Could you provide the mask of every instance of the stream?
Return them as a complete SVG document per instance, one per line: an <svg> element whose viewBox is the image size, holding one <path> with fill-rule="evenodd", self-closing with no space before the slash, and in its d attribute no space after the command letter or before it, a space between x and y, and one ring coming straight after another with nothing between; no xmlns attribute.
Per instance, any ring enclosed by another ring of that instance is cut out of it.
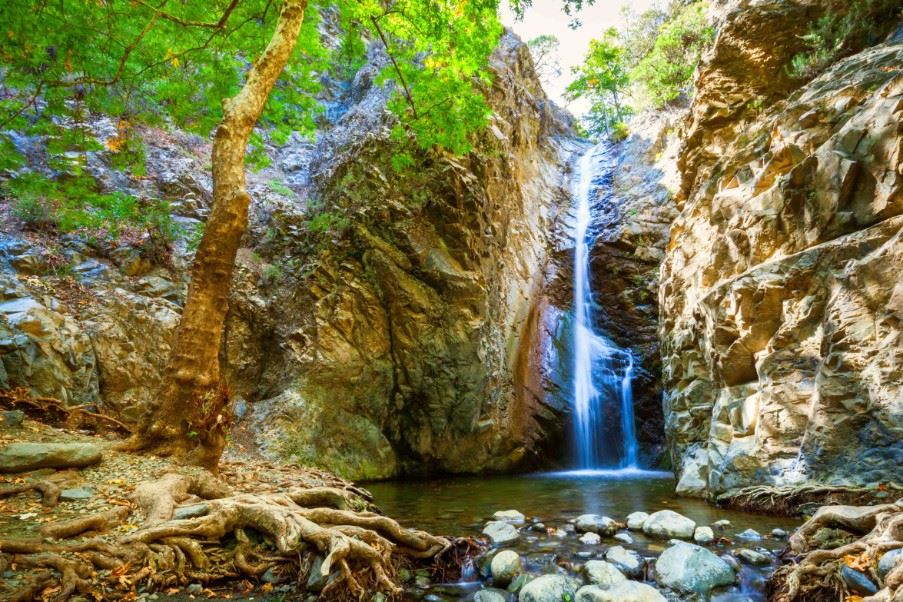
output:
<svg viewBox="0 0 903 602"><path fill-rule="evenodd" d="M675 497L672 473L636 470L582 471L490 477L463 477L426 481L393 481L366 484L380 509L407 526L451 535L480 537L481 531L495 511L515 509L527 516L527 524L520 528L521 536L515 543L505 545L521 554L526 572L537 574L556 570L556 565L571 565L575 571L587 560L601 557L611 545L621 545L646 557L657 556L668 546L667 541L648 537L641 532L629 531L634 543L626 544L607 538L595 545L582 544L570 521L585 513L601 514L622 521L633 511L652 512L665 509L674 510L696 521L698 525L710 525L722 519L732 523L723 530L716 530L716 536L726 539L710 547L717 554L729 553L736 548L780 550L787 542L769 536L774 527L790 531L799 524L792 519L771 517L717 508L701 500ZM764 581L775 565L774 557L770 565L757 567L741 564L738 585L718 592L711 600L717 602L764 601ZM483 580L476 574L463 583L438 585L411 590L410 597L450 600L465 600L483 586ZM749 528L763 534L762 540L744 540L736 536ZM550 527L568 531L564 537L548 534ZM534 527L538 520L544 528Z"/></svg>

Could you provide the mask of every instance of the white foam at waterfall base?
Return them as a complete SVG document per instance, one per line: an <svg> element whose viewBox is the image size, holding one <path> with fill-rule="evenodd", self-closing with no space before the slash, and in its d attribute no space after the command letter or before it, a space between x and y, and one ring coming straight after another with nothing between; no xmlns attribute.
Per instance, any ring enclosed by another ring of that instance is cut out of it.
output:
<svg viewBox="0 0 903 602"><path fill-rule="evenodd" d="M602 468L602 450L611 448L611 442L601 441L604 430L602 408L606 403L617 403L619 407L623 451L619 464L622 469L637 467L637 445L633 409L632 381L633 377L633 356L629 351L619 348L603 335L594 331L592 320L592 293L589 277L589 249L588 230L592 220L590 196L593 189L593 156L601 147L596 145L581 157L578 166L578 178L573 192L576 205L574 277L574 349L573 390L575 437L577 452L577 469L589 470Z"/></svg>

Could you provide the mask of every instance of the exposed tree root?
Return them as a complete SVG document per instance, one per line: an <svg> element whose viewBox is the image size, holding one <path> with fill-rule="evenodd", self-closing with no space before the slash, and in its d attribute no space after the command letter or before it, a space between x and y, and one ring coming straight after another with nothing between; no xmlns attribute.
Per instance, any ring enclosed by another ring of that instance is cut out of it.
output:
<svg viewBox="0 0 903 602"><path fill-rule="evenodd" d="M66 406L61 400L48 397L34 397L25 387L0 392L0 408L15 409L21 409L31 417L39 419L44 423L60 426L64 425L71 428L91 427L94 431L111 431L120 435L132 433L132 428L119 420L100 413L93 405Z"/></svg>
<svg viewBox="0 0 903 602"><path fill-rule="evenodd" d="M269 570L279 579L303 582L315 565L327 582L320 595L329 598L356 599L379 590L392 596L402 592L395 575L401 563L424 562L439 557L449 565L448 551L461 548L446 539L403 527L390 518L371 512L349 510L361 504L349 491L337 488L293 488L283 492L231 494L226 486L210 476L167 474L156 481L137 486L133 497L144 518L142 526L128 534L69 543L28 540L0 541L0 563L31 568L29 579L15 591L0 590L0 599L30 599L39 595L63 601L76 592L112 600L130 596L139 583L148 591L197 582L208 584L234 579L255 578ZM108 531L126 520L132 509L121 507L108 512L43 527L41 536L62 539L75 537L89 531ZM179 501L203 498L202 515L184 519L172 519Z"/></svg>
<svg viewBox="0 0 903 602"><path fill-rule="evenodd" d="M32 481L17 485L0 489L0 499L13 495L35 491L41 494L42 498L42 504L48 507L53 507L58 504L63 484L77 478L77 472L70 470L56 472L44 479Z"/></svg>
<svg viewBox="0 0 903 602"><path fill-rule="evenodd" d="M898 564L882 581L877 569L881 556L890 550L903 548L903 500L897 503L866 507L840 506L827 506L822 508L791 537L785 558L789 563L779 569L772 578L769 589L769 599L778 602L804 602L820 600L843 600L851 592L839 574L843 563L864 574L882 589L877 595L867 599L873 602L903 599L903 564ZM860 538L827 550L819 548L819 533L827 529L839 529Z"/></svg>
<svg viewBox="0 0 903 602"><path fill-rule="evenodd" d="M45 525L39 531L44 538L63 539L75 537L89 531L98 532L107 531L123 523L130 513L130 508L119 506L107 511L63 522Z"/></svg>
<svg viewBox="0 0 903 602"><path fill-rule="evenodd" d="M55 506L59 501L61 490L57 485L47 480L33 482L11 487L0 489L0 498L22 493L33 491L39 492L42 497L42 504L49 507Z"/></svg>
<svg viewBox="0 0 903 602"><path fill-rule="evenodd" d="M824 486L805 485L801 486L775 487L771 486L754 486L732 491L718 496L715 501L720 506L759 513L783 516L799 516L825 505L866 505L878 502L879 489L863 487ZM903 485L890 483L882 488L903 494Z"/></svg>

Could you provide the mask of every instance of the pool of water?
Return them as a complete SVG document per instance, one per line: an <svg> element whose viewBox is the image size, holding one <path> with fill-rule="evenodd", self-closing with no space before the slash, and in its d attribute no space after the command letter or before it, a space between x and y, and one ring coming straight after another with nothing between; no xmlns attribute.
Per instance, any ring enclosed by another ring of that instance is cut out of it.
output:
<svg viewBox="0 0 903 602"><path fill-rule="evenodd" d="M636 511L653 512L669 508L692 519L699 525L711 525L720 519L731 521L730 527L715 533L724 539L711 548L717 554L729 554L738 547L776 551L785 546L785 541L769 536L774 527L791 531L798 525L798 521L717 508L697 499L678 498L674 494L674 480L670 473L635 470L614 471L581 471L490 477L463 477L424 481L395 481L366 484L381 510L406 526L441 534L460 536L479 536L485 524L497 510L515 509L526 515L529 524L522 528L522 537L512 546L522 555L528 572L545 573L556 565L578 568L580 564L591 558L601 558L606 548L612 545L622 545L647 557L655 557L667 547L667 542L646 537L643 533L629 532L634 541L630 545L604 538L601 545L582 545L578 534L570 533L565 537L548 535L548 529L572 529L568 522L582 514L593 513L624 521L627 515ZM719 592L712 600L750 601L765 600L761 592L772 565L762 567L742 566L739 585ZM435 593L444 599L465 599L482 586L476 577L470 584L458 584L459 589L441 588ZM756 541L745 541L736 536L747 529L754 529L766 537ZM529 522L542 522L545 529L530 528Z"/></svg>

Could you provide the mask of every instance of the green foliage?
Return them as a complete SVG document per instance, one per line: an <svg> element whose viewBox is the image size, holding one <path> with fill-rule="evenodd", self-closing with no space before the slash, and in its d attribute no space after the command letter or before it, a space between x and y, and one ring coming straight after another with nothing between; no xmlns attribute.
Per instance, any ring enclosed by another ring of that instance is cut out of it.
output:
<svg viewBox="0 0 903 602"><path fill-rule="evenodd" d="M203 237L205 223L198 223L193 225L193 227L187 228L185 232L186 246L187 250L192 254L196 252Z"/></svg>
<svg viewBox="0 0 903 602"><path fill-rule="evenodd" d="M439 147L457 154L467 153L471 149L470 134L487 123L491 111L480 89L491 83L488 60L503 30L497 15L498 0L471 0L467 2L436 3L419 0L399 0L388 6L380 0L363 0L348 3L348 17L366 26L372 36L381 41L391 60L377 79L377 83L395 82L395 94L388 105L401 121L392 131L395 141L411 137L424 149Z"/></svg>
<svg viewBox="0 0 903 602"><path fill-rule="evenodd" d="M612 129L610 136L614 142L619 142L627 139L630 133L629 128L626 123L622 121L619 121L613 124Z"/></svg>
<svg viewBox="0 0 903 602"><path fill-rule="evenodd" d="M880 14L885 13L892 19L895 8L894 2L886 0L852 0L844 13L840 14L830 10L809 26L806 34L801 37L808 49L793 56L787 70L792 77L800 79L812 77L851 50L864 46L874 39Z"/></svg>
<svg viewBox="0 0 903 602"><path fill-rule="evenodd" d="M591 135L598 136L611 133L613 126L629 115L630 111L624 104L623 95L629 82L624 50L619 42L617 29L609 28L600 39L591 40L589 49L583 64L573 70L575 78L566 88L566 97L571 100L579 98L585 98L591 101L591 109L584 119L584 124Z"/></svg>
<svg viewBox="0 0 903 602"><path fill-rule="evenodd" d="M308 224L308 230L314 233L322 233L339 230L347 229L350 225L350 220L342 214L332 211L325 210L318 213L312 218Z"/></svg>
<svg viewBox="0 0 903 602"><path fill-rule="evenodd" d="M177 233L177 228L169 213L167 203L156 200L142 202L135 197L121 192L99 193L93 178L82 173L55 180L33 172L27 172L3 182L2 191L10 200L13 214L29 227L36 229L50 228L65 233L78 231L94 239L112 240L117 238L129 230L146 233L166 243L171 242Z"/></svg>
<svg viewBox="0 0 903 602"><path fill-rule="evenodd" d="M0 130L45 135L52 143L71 151L80 132L70 124L90 112L101 112L135 124L169 125L207 137L222 117L222 101L238 92L251 61L260 55L271 35L278 13L278 3L262 0L196 2L127 0L108 0L104 2L8 0L1 3L3 88L11 93L0 100ZM308 4L296 50L267 102L258 130L249 141L248 165L256 170L268 164L263 142L283 144L292 132L312 133L322 108L316 94L327 71L348 78L362 65L367 41L379 39L392 59L378 80L397 84L390 106L399 118L395 137L410 136L424 149L438 147L460 154L470 150L470 133L486 124L490 111L481 92L490 82L487 60L503 30L497 18L498 0L435 3L429 0L397 0L388 5L380 0L322 0ZM142 176L144 156L137 139L126 131L115 164ZM343 41L334 52L323 47L319 25L321 10L338 16ZM3 157L0 169L10 169L22 164L10 137L0 134Z"/></svg>
<svg viewBox="0 0 903 602"><path fill-rule="evenodd" d="M271 179L269 182L269 188L274 192L281 195L286 197L290 197L294 196L294 192L283 183L275 179Z"/></svg>
<svg viewBox="0 0 903 602"><path fill-rule="evenodd" d="M704 2L695 2L679 10L662 25L651 49L639 62L631 74L631 78L638 82L653 107L661 107L677 99L683 95L690 95L692 91L693 76L703 52L714 40L714 29L709 23L706 13Z"/></svg>
<svg viewBox="0 0 903 602"><path fill-rule="evenodd" d="M401 173L410 167L414 165L414 159L408 152L399 152L394 154L391 159L391 166L396 173Z"/></svg>
<svg viewBox="0 0 903 602"><path fill-rule="evenodd" d="M641 60L651 52L662 27L667 21L670 15L669 11L660 5L654 6L638 14L626 6L621 10L625 23L619 35L620 40L624 49L626 62L630 68L634 68Z"/></svg>
<svg viewBox="0 0 903 602"><path fill-rule="evenodd" d="M261 277L265 283L272 284L281 281L284 275L282 267L277 264L270 263L263 266L261 273Z"/></svg>

